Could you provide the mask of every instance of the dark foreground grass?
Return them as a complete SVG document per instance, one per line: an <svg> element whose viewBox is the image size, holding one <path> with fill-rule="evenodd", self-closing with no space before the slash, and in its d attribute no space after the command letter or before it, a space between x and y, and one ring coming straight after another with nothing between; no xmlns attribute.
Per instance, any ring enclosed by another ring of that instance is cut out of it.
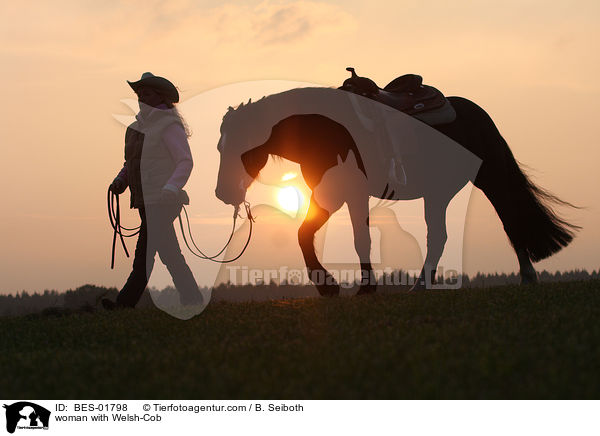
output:
<svg viewBox="0 0 600 436"><path fill-rule="evenodd" d="M531 286L379 295L362 297L243 303L213 303L199 316L189 321L176 320L157 310L59 314L0 319L0 397L15 399L151 399L225 399L248 398L267 399L463 398L596 398L600 396L600 281L588 281Z"/></svg>

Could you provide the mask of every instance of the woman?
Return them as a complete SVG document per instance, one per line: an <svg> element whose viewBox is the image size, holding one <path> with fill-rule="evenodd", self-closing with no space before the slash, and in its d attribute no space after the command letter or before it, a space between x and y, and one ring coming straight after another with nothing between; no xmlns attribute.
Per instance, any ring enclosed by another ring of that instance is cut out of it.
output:
<svg viewBox="0 0 600 436"><path fill-rule="evenodd" d="M129 187L131 195L130 207L138 209L141 220L141 225L131 274L114 302L103 298L102 303L107 310L126 307L133 308L141 297L149 279L157 252L171 275L183 305L202 305L202 297L192 273L181 252L172 221L179 215L183 204L188 204L187 194L182 190L190 175L193 165L185 124L174 106L179 100L177 88L168 80L146 71L137 82L127 82L137 95L140 108L135 121L127 129L125 137L125 164L110 186L112 193L121 194Z"/></svg>

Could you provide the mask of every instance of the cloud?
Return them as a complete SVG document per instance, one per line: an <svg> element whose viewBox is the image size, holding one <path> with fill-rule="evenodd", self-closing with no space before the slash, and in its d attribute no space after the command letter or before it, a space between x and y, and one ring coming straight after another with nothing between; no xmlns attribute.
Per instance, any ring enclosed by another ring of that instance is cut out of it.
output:
<svg viewBox="0 0 600 436"><path fill-rule="evenodd" d="M342 33L357 28L357 23L353 16L338 6L319 2L303 1L293 3L265 1L256 7L253 15L254 19L255 39L265 44L272 44L289 43L303 38L325 34Z"/></svg>
<svg viewBox="0 0 600 436"><path fill-rule="evenodd" d="M306 1L280 1L266 0L254 6L239 4L231 4L223 5L204 12L202 16L188 17L182 25L187 26L193 23L195 28L201 28L205 34L216 36L218 45L227 46L231 45L248 46L269 46L294 43L308 39L321 37L325 35L340 34L351 31L358 27L358 23L352 15L340 7L322 2Z"/></svg>
<svg viewBox="0 0 600 436"><path fill-rule="evenodd" d="M40 4L36 7L0 7L2 14L0 34L5 42L0 45L0 51L18 53L62 53L93 59L99 55L111 57L150 51L154 45L189 48L194 47L201 50L217 50L225 48L261 47L293 43L334 34L343 34L358 27L357 20L340 6L314 1L296 1L266 0L254 5L244 3L222 4L209 9L192 0L162 1L149 0L141 4L134 2L100 4L65 1L60 7L53 4Z"/></svg>

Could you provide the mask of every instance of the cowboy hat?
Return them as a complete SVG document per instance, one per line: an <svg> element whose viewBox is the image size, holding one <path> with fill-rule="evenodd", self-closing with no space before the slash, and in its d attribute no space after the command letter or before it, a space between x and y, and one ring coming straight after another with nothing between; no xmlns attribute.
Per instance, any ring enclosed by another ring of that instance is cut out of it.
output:
<svg viewBox="0 0 600 436"><path fill-rule="evenodd" d="M127 81L136 94L141 86L147 86L157 90L160 92L173 103L177 103L179 100L179 94L177 89L173 83L162 77L156 76L150 72L145 72L138 81L133 82Z"/></svg>

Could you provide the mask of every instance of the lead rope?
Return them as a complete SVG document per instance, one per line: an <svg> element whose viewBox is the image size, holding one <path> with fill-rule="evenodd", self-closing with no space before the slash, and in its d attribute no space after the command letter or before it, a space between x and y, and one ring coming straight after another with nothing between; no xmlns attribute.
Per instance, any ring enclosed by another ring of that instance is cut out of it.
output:
<svg viewBox="0 0 600 436"><path fill-rule="evenodd" d="M182 236L187 247L193 255L205 260L209 260L216 263L230 263L240 258L248 246L251 239L252 232L255 219L252 215L249 201L244 201L244 206L246 214L246 217L249 221L249 230L248 237L244 246L239 254L235 258L224 260L219 260L215 258L222 254L229 245L235 232L235 226L237 218L239 215L239 205L235 207L233 218L233 224L230 236L224 247L216 254L212 256L206 255L196 244L193 238L190 227L189 218L185 206L183 208L186 219L190 240L195 249L200 253L198 255L190 246L185 235L181 214L178 216Z"/></svg>
<svg viewBox="0 0 600 436"><path fill-rule="evenodd" d="M189 244L185 235L181 214L178 216L181 232L186 245L192 254L202 259L209 260L216 263L230 263L240 258L248 246L252 235L253 225L255 219L252 215L249 202L244 201L244 205L246 213L246 217L249 221L250 228L247 240L241 251L236 257L226 260L219 260L215 258L222 254L229 245L232 240L235 230L236 221L239 214L239 205L235 207L233 218L233 224L230 236L224 247L216 254L212 256L205 255L202 251L196 244L192 236L189 219L185 206L183 208L187 224L188 232L193 246L200 254L196 253ZM114 231L112 241L111 264L111 269L114 269L114 263L116 247L116 238L118 234L126 256L130 257L123 238L137 236L140 232L141 226L130 228L121 226L120 219L120 210L119 195L113 192L109 188L107 201L109 220ZM130 234L124 234L122 230L134 232Z"/></svg>

